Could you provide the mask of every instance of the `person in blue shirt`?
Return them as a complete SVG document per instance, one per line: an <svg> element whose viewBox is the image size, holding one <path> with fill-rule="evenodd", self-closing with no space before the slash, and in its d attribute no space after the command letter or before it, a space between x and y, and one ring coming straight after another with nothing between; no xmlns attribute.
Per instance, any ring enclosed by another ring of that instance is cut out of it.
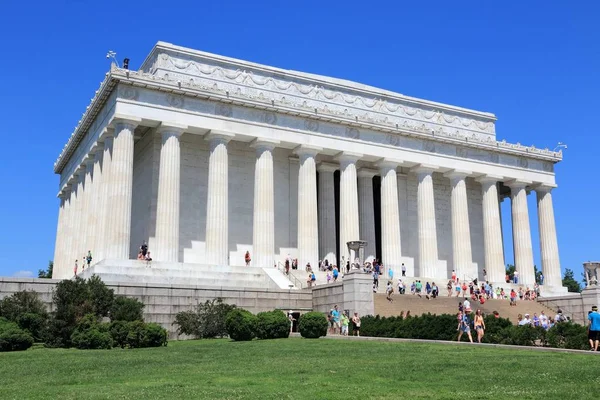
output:
<svg viewBox="0 0 600 400"><path fill-rule="evenodd" d="M333 333L335 334L337 329L337 333L341 333L340 320L340 313L336 304L334 308L331 312L332 317L333 321Z"/></svg>
<svg viewBox="0 0 600 400"><path fill-rule="evenodd" d="M600 313L598 313L598 309L597 305L592 307L592 312L588 314L589 327L588 328L588 336L592 352L593 351L598 351L598 348L600 340Z"/></svg>

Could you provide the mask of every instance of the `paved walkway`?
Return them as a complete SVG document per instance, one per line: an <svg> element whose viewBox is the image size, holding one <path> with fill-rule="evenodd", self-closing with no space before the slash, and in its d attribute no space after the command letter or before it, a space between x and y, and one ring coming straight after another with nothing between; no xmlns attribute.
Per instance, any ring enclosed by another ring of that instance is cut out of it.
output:
<svg viewBox="0 0 600 400"><path fill-rule="evenodd" d="M600 356L600 351L594 352L587 350L580 350L566 349L547 347L525 346L509 345L482 343L477 343L450 341L435 340L413 339L396 338L374 337L360 336L362 337L334 335L329 335L321 339L340 340L363 341L396 342L406 342L411 343L434 344L451 345L464 346L481 346L491 348L495 348L521 350L527 350L547 352L565 353L586 354ZM302 337L299 333L295 332L289 335L291 337Z"/></svg>

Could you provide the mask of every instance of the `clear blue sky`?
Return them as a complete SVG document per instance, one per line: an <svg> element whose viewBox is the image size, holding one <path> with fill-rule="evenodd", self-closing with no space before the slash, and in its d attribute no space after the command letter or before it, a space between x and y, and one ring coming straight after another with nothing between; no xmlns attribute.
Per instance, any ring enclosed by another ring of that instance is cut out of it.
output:
<svg viewBox="0 0 600 400"><path fill-rule="evenodd" d="M3 148L0 169L3 193L0 197L0 276L25 275L44 267L53 256L58 206L58 177L53 174L53 163L110 66L104 55L109 49L131 59L130 67L135 70L158 40L279 67L349 79L409 95L495 113L498 117L497 134L500 140L553 148L560 140L569 144L563 162L556 168L558 188L554 195L562 267L575 269L578 278L583 260L600 259L599 165L596 157L600 144L598 105L600 54L598 22L600 2L530 1L429 1L425 2L371 1L181 1L152 5L150 1L8 1L3 3L0 18L3 57L0 66L0 109ZM540 266L535 195L529 197L535 260ZM512 260L512 240L505 234L507 262ZM504 204L504 225L510 227L508 201Z"/></svg>

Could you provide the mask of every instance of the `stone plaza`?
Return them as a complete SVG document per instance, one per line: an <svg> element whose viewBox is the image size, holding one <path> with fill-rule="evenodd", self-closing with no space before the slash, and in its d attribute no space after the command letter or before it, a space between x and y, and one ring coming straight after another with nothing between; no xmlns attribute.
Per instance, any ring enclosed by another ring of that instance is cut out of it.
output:
<svg viewBox="0 0 600 400"><path fill-rule="evenodd" d="M544 295L563 294L552 194L556 186L554 167L563 153L496 140L495 115L424 100L344 80L271 67L158 42L137 72L112 65L53 167L60 176L59 193L60 202L53 279L73 278L73 264L91 249L97 274L111 276L111 280L143 279L149 275L166 282L216 285L234 275L242 279L231 286L244 287L245 252L251 252L251 267L261 267L264 277L247 277L248 287L292 287L277 267L289 256L298 259L300 268L324 260L340 265L353 260L346 243L364 239L366 260L378 259L398 277L403 264L409 276L445 282L455 270L460 280L485 279L495 284L505 282L505 261L500 206L503 201L511 202L514 261L521 285L534 286L535 275L528 194L536 195ZM146 240L159 273L135 260L142 242ZM171 274L181 280L168 280Z"/></svg>

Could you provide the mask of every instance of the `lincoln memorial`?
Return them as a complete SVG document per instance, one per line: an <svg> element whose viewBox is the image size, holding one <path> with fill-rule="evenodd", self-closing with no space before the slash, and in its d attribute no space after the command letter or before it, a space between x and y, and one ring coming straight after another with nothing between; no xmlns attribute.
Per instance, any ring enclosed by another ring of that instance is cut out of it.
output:
<svg viewBox="0 0 600 400"><path fill-rule="evenodd" d="M59 192L60 204L54 262L54 278L73 278L73 265L91 249L94 267L107 273L112 269L125 276L128 269L162 269L164 275L193 271L266 270L274 281L278 266L289 256L296 258L301 269L309 262L314 268L322 259L341 266L351 259L346 243L354 240L366 240L365 259L377 258L398 277L403 263L408 276L434 280L443 287L454 269L461 280L484 279L494 283L505 283L505 260L502 230L512 229L514 261L521 285L532 286L535 282L532 240L539 240L545 293L563 293L552 194L556 187L554 165L563 159L560 152L496 140L494 114L423 100L345 80L271 67L158 42L137 71L111 66L53 167L60 176ZM153 258L152 267L136 265L138 250L145 240ZM501 202L510 202L512 226L501 226ZM528 208L527 196L537 196L537 211ZM530 220L539 224L539 237L532 238ZM245 252L251 255L250 267L245 267Z"/></svg>

